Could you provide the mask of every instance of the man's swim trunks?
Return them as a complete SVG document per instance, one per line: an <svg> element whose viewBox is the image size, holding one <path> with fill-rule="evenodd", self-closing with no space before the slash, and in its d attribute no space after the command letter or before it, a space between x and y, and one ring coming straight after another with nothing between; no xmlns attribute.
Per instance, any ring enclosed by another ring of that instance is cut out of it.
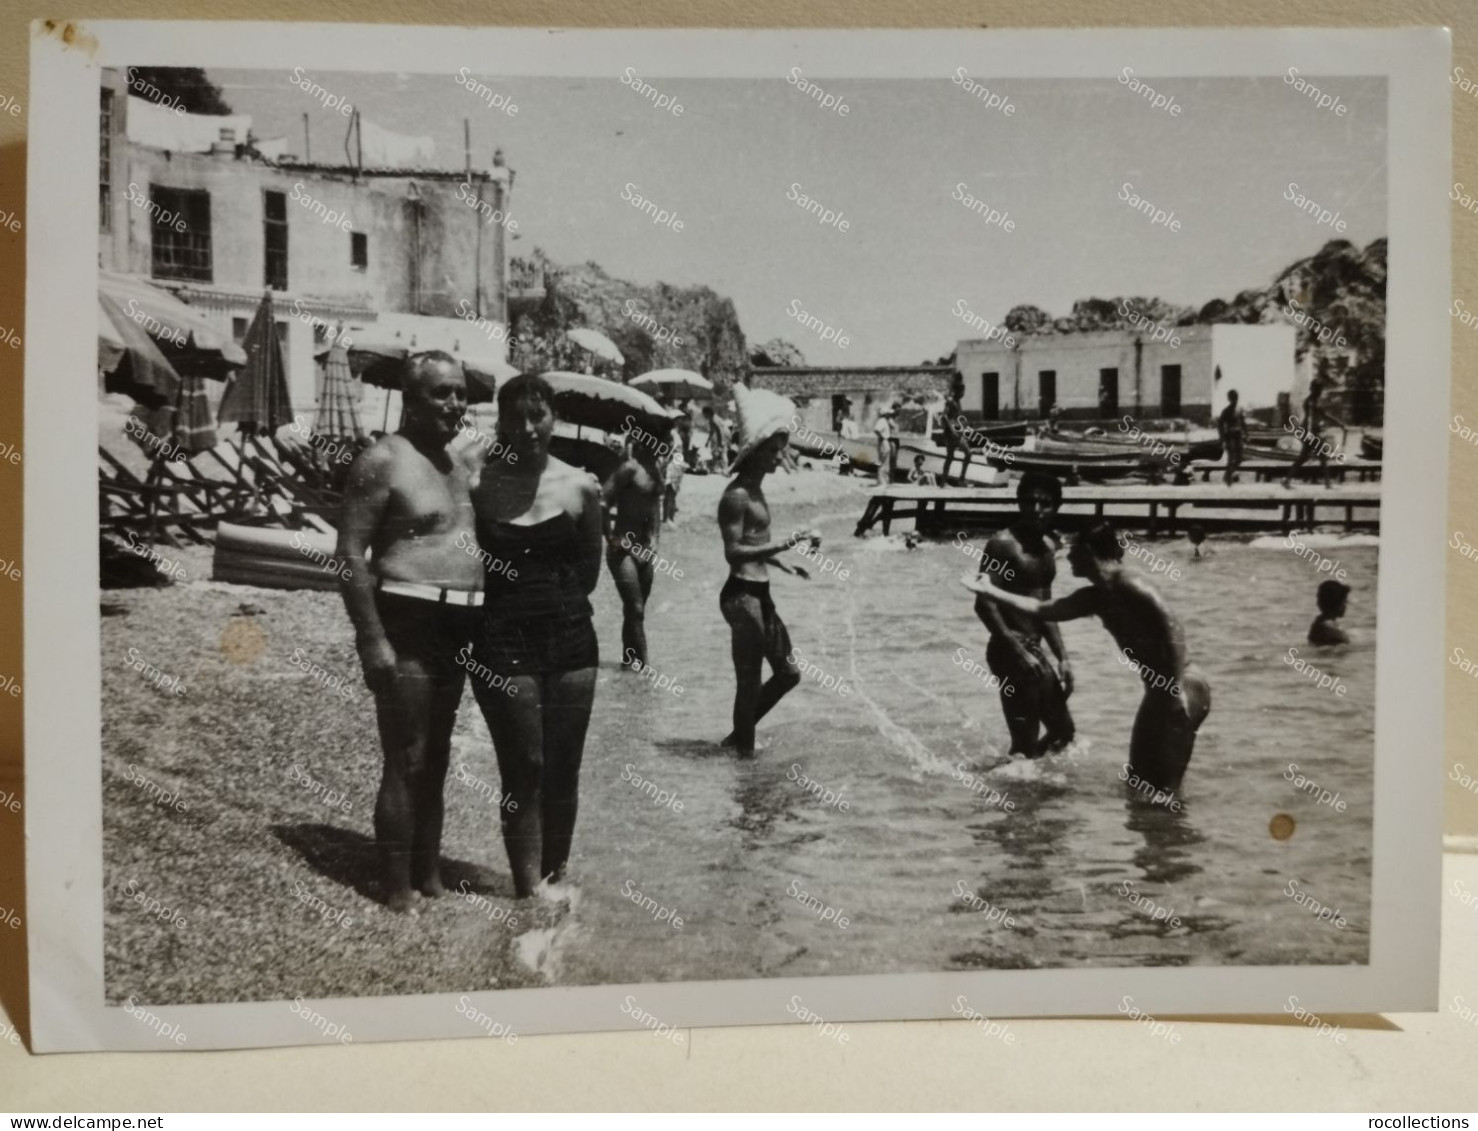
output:
<svg viewBox="0 0 1478 1131"><path fill-rule="evenodd" d="M432 678L442 681L461 681L466 671L457 663L456 654L473 639L481 617L482 608L434 601L377 590L375 594L376 607L387 640L399 659L416 659Z"/></svg>
<svg viewBox="0 0 1478 1131"><path fill-rule="evenodd" d="M787 630L772 601L768 582L754 581L730 576L721 591L719 601L721 612L736 637L744 636L758 644L775 670L790 669L791 644Z"/></svg>

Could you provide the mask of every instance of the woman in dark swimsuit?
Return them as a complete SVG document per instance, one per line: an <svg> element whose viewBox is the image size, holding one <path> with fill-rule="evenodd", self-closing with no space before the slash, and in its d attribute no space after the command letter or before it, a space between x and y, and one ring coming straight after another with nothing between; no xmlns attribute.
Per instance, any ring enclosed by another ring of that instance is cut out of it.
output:
<svg viewBox="0 0 1478 1131"><path fill-rule="evenodd" d="M553 391L541 377L527 375L513 378L499 390L497 431L507 455L489 455L472 490L477 539L485 569L484 618L472 652L471 683L493 739L505 799L499 810L517 896L533 896L543 881L561 881L570 853L577 808L578 778L595 686L598 651L589 598L598 581L603 535L598 487L586 473L548 455L554 420Z"/></svg>

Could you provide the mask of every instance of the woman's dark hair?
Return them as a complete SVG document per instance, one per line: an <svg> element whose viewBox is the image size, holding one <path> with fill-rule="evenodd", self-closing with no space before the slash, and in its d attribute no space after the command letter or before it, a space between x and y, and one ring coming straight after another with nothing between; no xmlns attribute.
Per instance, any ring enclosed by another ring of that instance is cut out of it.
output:
<svg viewBox="0 0 1478 1131"><path fill-rule="evenodd" d="M556 416L553 389L543 377L535 374L523 374L511 378L498 389L496 399L500 418L514 412L523 413L534 403L542 403L551 416Z"/></svg>
<svg viewBox="0 0 1478 1131"><path fill-rule="evenodd" d="M1057 478L1045 472L1034 470L1030 470L1024 473L1017 487L1016 498L1020 500L1025 497L1026 493L1034 489L1046 491L1051 497L1054 506L1060 506L1062 499L1062 486Z"/></svg>
<svg viewBox="0 0 1478 1131"><path fill-rule="evenodd" d="M1119 540L1117 530L1111 522L1102 520L1093 523L1079 533L1075 540L1075 545L1086 547L1098 560L1123 561L1124 544Z"/></svg>

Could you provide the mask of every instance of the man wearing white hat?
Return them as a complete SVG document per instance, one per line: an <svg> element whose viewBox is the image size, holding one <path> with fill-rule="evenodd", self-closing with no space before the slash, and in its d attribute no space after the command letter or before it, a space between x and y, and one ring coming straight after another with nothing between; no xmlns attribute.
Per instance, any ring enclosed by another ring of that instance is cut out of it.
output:
<svg viewBox="0 0 1478 1131"><path fill-rule="evenodd" d="M754 756L756 723L801 680L786 628L775 608L769 592L769 566L809 579L806 569L777 560L782 551L804 544L818 549L821 537L812 531L799 532L782 541L770 541L770 511L763 493L763 478L785 462L789 429L796 410L789 400L773 392L735 386L739 452L729 472L735 476L721 498L717 516L731 573L720 595L720 608L731 629L736 682L732 732L723 743L736 748L741 759ZM763 664L767 659L773 671L769 680L762 682Z"/></svg>
<svg viewBox="0 0 1478 1131"><path fill-rule="evenodd" d="M878 443L878 485L885 486L891 484L898 451L898 441L894 419L896 415L896 407L891 404L879 412L874 428Z"/></svg>

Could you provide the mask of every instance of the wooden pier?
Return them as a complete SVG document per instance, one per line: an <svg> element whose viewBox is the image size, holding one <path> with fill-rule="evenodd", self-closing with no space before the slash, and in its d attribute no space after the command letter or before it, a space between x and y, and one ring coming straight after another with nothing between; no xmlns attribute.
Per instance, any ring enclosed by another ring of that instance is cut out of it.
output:
<svg viewBox="0 0 1478 1131"><path fill-rule="evenodd" d="M1290 487L1240 483L1184 486L1142 485L1065 487L1056 523L1060 529L1076 529L1103 517L1120 527L1173 536L1193 522L1208 531L1310 529L1318 525L1342 525L1344 530L1379 531L1380 487L1347 484L1329 488L1301 485ZM1015 486L1000 488L928 488L893 486L870 492L866 509L854 532L859 537L878 524L886 535L895 520L912 518L920 534L970 527L1000 528L1009 524L1018 513Z"/></svg>

